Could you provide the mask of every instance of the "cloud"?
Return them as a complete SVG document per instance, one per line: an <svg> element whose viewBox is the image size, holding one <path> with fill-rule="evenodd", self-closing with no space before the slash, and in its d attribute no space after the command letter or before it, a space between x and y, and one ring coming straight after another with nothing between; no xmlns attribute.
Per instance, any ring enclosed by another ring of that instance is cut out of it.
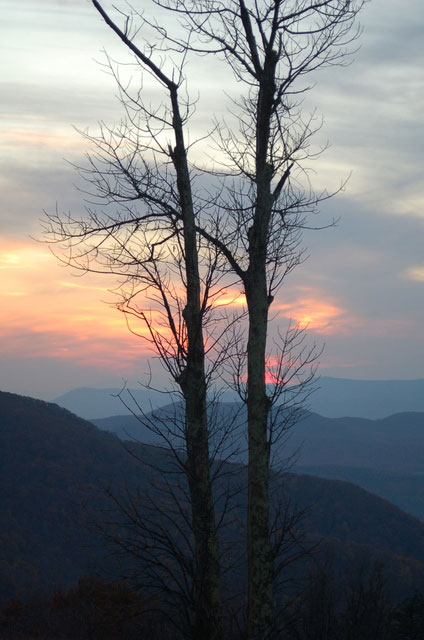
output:
<svg viewBox="0 0 424 640"><path fill-rule="evenodd" d="M244 293L238 289L234 289L228 288L221 295L217 297L215 304L217 308L221 307L234 308L246 308L246 298Z"/></svg>
<svg viewBox="0 0 424 640"><path fill-rule="evenodd" d="M0 241L0 267L2 274L0 285L0 350L3 356L22 358L58 358L86 364L96 365L109 363L121 371L148 353L147 343L129 332L123 315L114 308L101 301L108 297L107 287L111 282L91 274L75 283L63 280L63 270L49 251L34 243L13 241L3 237ZM149 336L142 322L134 322L133 329L141 336Z"/></svg>
<svg viewBox="0 0 424 640"><path fill-rule="evenodd" d="M301 329L305 328L317 334L331 334L335 332L340 332L341 326L345 329L346 321L346 310L329 301L317 296L316 292L308 291L309 295L302 295L288 304L277 304L276 307L281 311L283 316L293 320Z"/></svg>
<svg viewBox="0 0 424 640"><path fill-rule="evenodd" d="M354 56L353 64L345 68L331 68L316 74L316 86L308 96L306 104L308 109L316 108L324 117L324 126L314 140L314 144L330 141L331 147L315 165L318 174L317 183L320 187L328 185L332 188L352 171L347 191L367 206L372 206L396 215L424 216L421 162L416 162L424 145L424 129L419 126L424 108L424 94L422 90L422 63L419 53L422 49L422 7L419 0L407 0L400 11L398 0L375 0L366 4L359 18L365 30L358 43L359 49Z"/></svg>
<svg viewBox="0 0 424 640"><path fill-rule="evenodd" d="M406 274L406 277L414 281L423 282L424 282L424 266L419 266L417 267L413 267L409 268Z"/></svg>
<svg viewBox="0 0 424 640"><path fill-rule="evenodd" d="M19 148L23 148L27 154L29 147L35 147L40 151L46 148L56 149L59 147L66 147L70 151L72 147L79 150L80 153L88 145L80 138L76 138L70 135L61 135L50 132L42 132L25 129L18 130L19 129L2 131L2 154L7 149L13 149L15 153Z"/></svg>
<svg viewBox="0 0 424 640"><path fill-rule="evenodd" d="M104 292L108 290L103 287L88 285L80 284L75 282L61 281L60 286L64 287L68 287L74 289L86 290L95 291L100 291Z"/></svg>
<svg viewBox="0 0 424 640"><path fill-rule="evenodd" d="M17 270L25 270L25 272L43 269L47 261L53 259L51 254L46 248L44 250L35 244L24 244L12 243L5 249L8 243L4 239L1 244L2 248L0 251L0 269L5 270L11 273Z"/></svg>

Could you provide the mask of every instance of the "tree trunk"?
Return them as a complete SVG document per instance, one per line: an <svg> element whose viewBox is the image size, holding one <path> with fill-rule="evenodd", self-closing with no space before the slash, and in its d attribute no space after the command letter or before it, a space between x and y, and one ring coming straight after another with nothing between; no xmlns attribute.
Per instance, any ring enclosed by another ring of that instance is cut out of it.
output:
<svg viewBox="0 0 424 640"><path fill-rule="evenodd" d="M205 359L203 335L203 315L201 305L200 282L196 228L186 150L184 141L176 89L171 91L171 98L173 109L173 125L177 144L171 154L177 176L177 184L183 221L187 304L183 313L187 331L187 353L186 368L179 380L185 401L186 429L186 440L188 464L188 479L191 502L193 535L195 544L195 618L193 636L196 640L221 640L221 604L219 550L215 519L215 513L210 474L210 466L206 392Z"/></svg>
<svg viewBox="0 0 424 640"><path fill-rule="evenodd" d="M270 549L269 503L269 444L267 434L267 426L270 403L266 393L265 375L268 314L269 305L267 275L266 271L268 234L272 210L271 182L274 168L267 162L271 118L275 89L274 79L276 57L272 50L265 60L261 76L257 102L256 156L256 203L253 224L249 232L249 266L244 280L249 319L249 329L247 350L248 362L247 398L249 459L248 466L248 640L269 640L273 626L273 566Z"/></svg>
<svg viewBox="0 0 424 640"><path fill-rule="evenodd" d="M192 513L192 524L195 543L195 564L196 568L195 581L196 612L193 637L197 640L221 640L220 619L220 593L218 544L215 523L213 498L210 484L208 438L206 422L206 398L203 380L195 375L195 369L187 375L184 385L184 395L186 402L186 415L188 467L188 476Z"/></svg>
<svg viewBox="0 0 424 640"><path fill-rule="evenodd" d="M266 288L263 275L254 274L247 289L247 296L249 313L248 362L248 434L249 450L248 473L248 640L265 640L270 636L273 618L272 587L272 565L269 534L269 445L267 437L267 420L269 404L265 386L265 354L268 307Z"/></svg>

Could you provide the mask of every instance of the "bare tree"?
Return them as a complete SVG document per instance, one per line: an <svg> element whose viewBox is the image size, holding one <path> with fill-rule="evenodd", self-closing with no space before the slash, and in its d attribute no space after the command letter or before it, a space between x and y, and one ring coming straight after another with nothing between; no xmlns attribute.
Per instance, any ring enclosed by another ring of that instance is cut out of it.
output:
<svg viewBox="0 0 424 640"><path fill-rule="evenodd" d="M301 101L309 86L302 83L303 77L329 65L343 64L351 44L360 33L352 27L364 0L227 0L153 0L157 7L174 13L182 30L172 35L159 21L150 20L130 7L121 17L123 26L112 20L97 0L91 0L103 18L133 54L138 65L153 77L169 98L156 107L144 103L141 88L134 96L115 71L128 120L115 130L103 126L99 138L87 137L98 146L97 159L89 158L88 179L103 202L120 206L119 212L98 214L91 208L85 221L59 215L48 216L51 239L69 242L69 261L92 270L98 269L121 275L129 282L156 292L170 335L158 330L148 313L135 311L147 324L154 345L185 399L187 464L194 534L198 600L196 633L202 638L219 636L219 572L218 549L210 474L206 407L205 320L224 282L239 282L245 295L247 310L247 339L240 333L233 349L225 348L219 364L232 363L237 388L247 404L248 440L248 640L269 639L273 632L273 592L274 556L271 546L270 502L271 444L286 430L279 427L271 408L278 400L285 405L280 415L287 426L294 419L298 403L312 374L315 351L302 348L295 359L286 360L288 349L300 343L299 328L291 328L276 341L277 361L272 371L271 388L266 385L270 351L267 342L270 307L286 276L303 260L301 234L309 216L331 194L314 192L309 182L306 162L313 157L309 144L317 128L313 117L302 116ZM214 58L231 70L240 90L230 109L227 123L223 117L216 121L209 137L215 146L215 161L196 173L208 176L210 187L195 190L196 174L190 170L184 132L193 104L180 100L181 87L185 88L184 63L190 53ZM136 46L141 27L145 27L157 38ZM181 305L174 274L184 285L187 300ZM125 294L123 308L130 312L135 293ZM168 132L173 132L174 143L167 141Z"/></svg>
<svg viewBox="0 0 424 640"><path fill-rule="evenodd" d="M192 501L189 481L184 403L173 402L152 412L146 412L136 401L133 395L122 392L122 401L142 425L166 445L156 449L133 441L124 443L127 453L135 458L148 477L148 485L141 488L129 488L125 491L106 488L107 504L100 512L96 527L109 545L112 554L123 558L122 576L138 589L147 594L159 594L158 604L162 614L174 628L175 637L199 638L196 622L197 602L197 567L193 540ZM208 400L208 433L210 441L210 478L213 489L216 529L220 535L219 556L220 575L223 586L221 630L225 637L241 612L231 613L231 600L243 598L239 588L228 588L228 582L233 582L234 567L243 572L244 547L240 542L240 527L236 514L240 505L240 496L246 484L242 477L244 470L243 465L229 465L226 458L232 458L237 446L232 430L237 430L238 408L223 413L219 404ZM227 443L227 433L232 436Z"/></svg>
<svg viewBox="0 0 424 640"><path fill-rule="evenodd" d="M269 475L270 467L270 446L269 423L271 400L266 389L267 335L270 306L283 279L302 259L299 234L305 223L305 215L316 210L317 205L329 194L315 194L302 179L304 161L310 157L310 138L315 133L313 122L302 118L297 97L307 91L299 83L305 75L327 66L344 63L348 45L359 35L351 28L363 2L347 0L306 0L250 2L243 0L164 0L165 6L176 12L189 36L184 42L174 40L175 46L190 47L203 54L217 54L230 66L235 77L247 90L232 102L237 121L236 128L217 123L217 142L224 158L222 172L233 182L223 188L225 218L233 221L233 225L224 225L227 232L212 240L227 259L229 267L242 281L248 310L247 368L248 444L249 452L248 507L248 639L262 640L271 636L273 626L272 557L270 545ZM275 380L277 386L284 388L286 380L282 377Z"/></svg>
<svg viewBox="0 0 424 640"><path fill-rule="evenodd" d="M67 261L75 267L85 270L119 274L130 287L137 281L137 289L123 290L120 306L127 314L135 313L145 321L158 354L180 389L185 402L185 421L184 436L187 456L184 463L190 493L191 511L191 526L194 538L194 574L195 610L194 637L216 639L220 636L220 582L217 537L210 471L209 440L206 410L207 379L205 366L204 325L210 302L210 289L217 256L215 249L208 252L207 265L202 274L199 265L199 242L195 223L196 213L184 135L184 128L191 106L180 101L179 90L183 82L183 61L167 74L151 49L146 53L135 45L130 34L131 27L127 18L123 30L109 16L98 1L92 3L108 25L132 52L140 66L154 78L167 96L159 106L145 106L140 94L133 102L118 78L129 122L115 131L103 126L99 137L90 139L97 147L97 155L89 157L88 179L96 197L104 203L120 203L122 210L117 216L89 209L85 220L53 214L47 216L46 233L50 242L68 243ZM152 321L151 315L131 306L135 297L145 290L159 303L166 328ZM173 133L174 142L163 141L163 134ZM134 202L144 208L140 213L132 206ZM176 272L179 285L172 282ZM130 109L137 106L137 115ZM183 295L178 289L182 282Z"/></svg>

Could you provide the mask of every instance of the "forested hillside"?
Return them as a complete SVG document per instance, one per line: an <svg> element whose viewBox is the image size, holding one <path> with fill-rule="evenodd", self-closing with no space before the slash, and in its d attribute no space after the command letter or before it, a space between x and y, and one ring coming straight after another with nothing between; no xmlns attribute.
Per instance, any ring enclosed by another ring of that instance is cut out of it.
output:
<svg viewBox="0 0 424 640"><path fill-rule="evenodd" d="M424 413L409 412L391 415L383 419L371 420L353 417L341 418L329 418L306 411L298 423L294 425L281 453L280 458L296 453L296 464L307 466L329 465L379 469L388 471L405 472L424 472ZM146 420L132 415L120 415L91 421L101 429L113 432L123 439L132 438L141 442L158 444L162 442L161 438L146 427ZM220 403L215 412L223 424L233 419L235 431L243 436L246 419L245 409L235 403ZM153 413L162 420L174 414L175 407L166 405Z"/></svg>
<svg viewBox="0 0 424 640"><path fill-rule="evenodd" d="M8 393L0 393L0 493L2 501L0 566L2 599L72 586L79 576L98 571L109 578L118 568L112 560L105 560L109 550L92 526L102 518L100 507L104 507L103 489L112 487L115 492L147 488L155 470L139 463L115 436L102 431L58 406ZM312 538L325 537L336 551L339 566L347 566L355 556L379 559L386 564L394 580L391 586L398 593L405 593L424 584L424 526L392 505L350 484L304 476L289 475L276 481L283 484L291 498L308 511L303 527ZM164 449L133 444L132 451L140 457L147 456L151 464L164 467L169 464L169 456ZM243 509L243 497L239 507Z"/></svg>

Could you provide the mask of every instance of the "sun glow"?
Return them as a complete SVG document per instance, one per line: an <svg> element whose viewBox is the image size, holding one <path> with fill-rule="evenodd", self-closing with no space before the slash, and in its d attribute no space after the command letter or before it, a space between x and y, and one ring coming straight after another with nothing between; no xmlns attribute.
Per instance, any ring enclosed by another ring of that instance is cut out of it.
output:
<svg viewBox="0 0 424 640"><path fill-rule="evenodd" d="M424 266L417 266L419 267L415 267L408 269L407 274L407 278L416 281L420 282L424 282Z"/></svg>
<svg viewBox="0 0 424 640"><path fill-rule="evenodd" d="M119 299L112 290L116 284L110 276L88 274L76 278L70 269L63 269L46 247L31 242L21 243L0 237L0 346L2 355L13 358L53 358L85 365L104 366L122 372L131 370L153 355L149 329L141 314L122 313L115 307ZM360 330L364 323L323 293L306 287L285 291L289 297L285 304L275 299L270 309L270 343L274 326L287 324L288 319L313 333L326 335L345 334L353 329ZM153 299L141 292L133 302L136 309L145 308L148 321L160 340L173 351L173 339L162 312ZM239 289L230 287L217 297L215 305L218 310L224 308L242 315L246 305L246 297ZM269 360L267 364L267 382L277 383L279 369L276 362ZM176 283L174 294L184 299L185 292ZM370 330L368 320L365 327Z"/></svg>
<svg viewBox="0 0 424 640"><path fill-rule="evenodd" d="M1 353L10 357L43 357L77 361L81 364L105 365L121 371L139 361L148 351L148 344L141 337L148 337L148 330L142 321L131 322L131 329L138 335L133 335L128 329L125 317L113 306L116 300L107 288L111 283L110 278L89 274L74 282L70 279L63 280L63 270L49 251L33 243L17 243L3 237L0 241L0 318L0 339Z"/></svg>
<svg viewBox="0 0 424 640"><path fill-rule="evenodd" d="M0 251L0 269L4 270L19 269L39 269L44 264L46 260L50 260L52 256L47 250L42 250L38 249L32 245L25 245L23 246L12 246L14 247L5 251Z"/></svg>
<svg viewBox="0 0 424 640"><path fill-rule="evenodd" d="M76 134L69 135L67 127L63 132L55 134L55 133L40 131L34 131L30 129L13 129L2 130L2 149L3 153L7 149L11 149L15 152L21 149L25 149L28 153L28 147L38 151L42 148L56 149L59 148L66 148L68 153L73 151L86 149L87 144L82 138ZM50 126L49 122L46 126Z"/></svg>
<svg viewBox="0 0 424 640"><path fill-rule="evenodd" d="M346 313L346 310L334 304L312 296L305 296L293 301L292 303L278 305L278 308L284 316L291 319L298 324L300 328L305 328L317 333L328 334L338 332L340 327L340 321Z"/></svg>
<svg viewBox="0 0 424 640"><path fill-rule="evenodd" d="M246 299L245 294L238 291L227 290L223 295L219 297L214 305L216 307L223 307L221 306L237 308L246 307Z"/></svg>

